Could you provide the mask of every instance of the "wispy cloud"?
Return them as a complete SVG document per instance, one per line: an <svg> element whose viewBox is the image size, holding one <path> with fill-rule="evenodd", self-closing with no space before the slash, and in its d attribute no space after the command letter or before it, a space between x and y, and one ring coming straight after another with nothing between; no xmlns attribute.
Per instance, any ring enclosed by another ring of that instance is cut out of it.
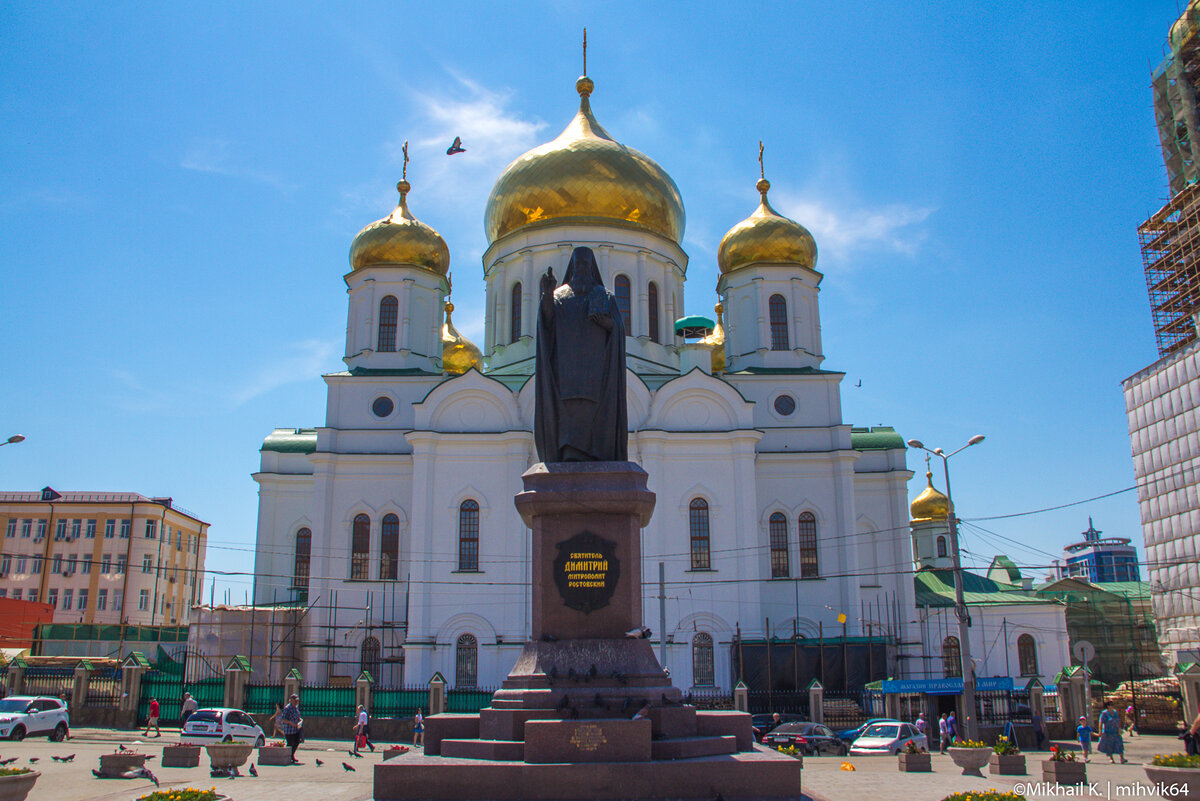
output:
<svg viewBox="0 0 1200 801"><path fill-rule="evenodd" d="M179 166L185 169L249 180L271 186L285 193L295 191L298 186L285 180L281 177L255 168L239 166L233 156L233 144L227 139L210 138L192 141L181 158Z"/></svg>
<svg viewBox="0 0 1200 801"><path fill-rule="evenodd" d="M291 344L287 353L271 363L254 371L245 383L231 390L229 398L233 406L240 406L281 386L311 379L328 370L336 358L337 348L342 345L341 341L323 341L311 339Z"/></svg>
<svg viewBox="0 0 1200 801"><path fill-rule="evenodd" d="M914 255L929 236L923 224L937 209L900 203L871 207L809 195L794 195L772 192L772 204L784 215L799 222L812 232L822 255L841 260L863 253L882 251Z"/></svg>

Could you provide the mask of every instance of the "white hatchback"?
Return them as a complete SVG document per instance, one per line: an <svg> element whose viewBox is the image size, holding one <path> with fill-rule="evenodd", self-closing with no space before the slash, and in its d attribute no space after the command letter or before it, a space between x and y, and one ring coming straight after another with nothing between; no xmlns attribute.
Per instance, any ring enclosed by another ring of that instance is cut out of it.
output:
<svg viewBox="0 0 1200 801"><path fill-rule="evenodd" d="M205 745L221 742L239 742L261 746L265 744L265 736L263 730L257 725L249 714L241 710L226 708L206 708L195 711L188 719L181 732L180 743L187 745Z"/></svg>
<svg viewBox="0 0 1200 801"><path fill-rule="evenodd" d="M908 741L912 741L918 749L927 750L928 746L926 735L920 733L908 723L896 722L881 722L870 725L852 744L849 754L857 756L881 754L895 754L904 749Z"/></svg>
<svg viewBox="0 0 1200 801"><path fill-rule="evenodd" d="M48 696L10 696L0 701L0 737L20 740L29 735L47 735L51 741L64 741L69 735L69 711L60 699Z"/></svg>

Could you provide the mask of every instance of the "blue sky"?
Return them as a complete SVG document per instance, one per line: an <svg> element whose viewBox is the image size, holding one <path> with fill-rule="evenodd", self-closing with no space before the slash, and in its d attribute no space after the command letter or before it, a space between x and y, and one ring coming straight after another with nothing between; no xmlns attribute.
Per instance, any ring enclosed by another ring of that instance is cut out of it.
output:
<svg viewBox="0 0 1200 801"><path fill-rule="evenodd" d="M844 418L855 425L894 425L903 435L951 450L978 432L988 440L952 460L956 505L967 520L1058 506L1130 487L1134 481L1120 381L1157 358L1135 228L1167 195L1148 85L1179 7L1174 0L1133 3L643 3L367 4L257 3L92 4L11 2L0 9L0 359L0 436L21 432L28 441L0 449L0 488L120 491L169 496L211 523L209 568L249 571L256 523L258 446L273 427L320 425L326 400L320 373L342 369L348 246L357 230L392 210L404 139L410 141L411 210L445 237L451 249L456 327L481 342L483 211L491 184L511 159L558 134L575 111L581 28L588 26L594 111L612 135L656 159L679 184L687 212L687 313L712 313L719 238L756 207L757 141L763 139L774 206L811 229L818 241L825 368L845 371ZM968 525L963 545L977 561L1005 550L1021 565L1044 565L1094 519L1106 534L1142 540L1134 492L1066 510ZM228 575L216 585L241 601L251 578ZM922 490L923 462L912 452L910 498ZM468 152L449 159L443 151L457 134Z"/></svg>

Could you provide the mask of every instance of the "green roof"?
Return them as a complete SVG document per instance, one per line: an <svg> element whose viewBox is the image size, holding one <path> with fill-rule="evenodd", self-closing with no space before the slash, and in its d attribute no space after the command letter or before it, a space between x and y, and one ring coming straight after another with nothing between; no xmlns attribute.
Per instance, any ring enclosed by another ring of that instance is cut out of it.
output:
<svg viewBox="0 0 1200 801"><path fill-rule="evenodd" d="M1022 580L1022 575L1019 569L1013 561L1005 555L997 555L993 560L987 574L988 578L999 582L1011 584L1019 584Z"/></svg>
<svg viewBox="0 0 1200 801"><path fill-rule="evenodd" d="M443 376L441 372L426 371L420 368L389 368L385 369L375 368L354 367L350 370L329 374L336 376L408 376Z"/></svg>
<svg viewBox="0 0 1200 801"><path fill-rule="evenodd" d="M785 367L772 367L748 366L737 371L732 375L845 375L840 371L828 371L806 366L797 368Z"/></svg>
<svg viewBox="0 0 1200 801"><path fill-rule="evenodd" d="M675 332L682 332L687 329L707 329L710 331L715 328L715 323L712 319L699 315L693 315L679 318L674 325Z"/></svg>
<svg viewBox="0 0 1200 801"><path fill-rule="evenodd" d="M870 450L881 450L906 449L906 444L901 436L895 431L894 427L886 426L851 428L851 445L853 449L861 451Z"/></svg>
<svg viewBox="0 0 1200 801"><path fill-rule="evenodd" d="M1009 589L989 579L963 570L964 600L968 606L976 606L1056 603L1055 601L1039 598ZM946 569L921 570L913 574L917 606L948 607L955 606L955 596L953 571Z"/></svg>
<svg viewBox="0 0 1200 801"><path fill-rule="evenodd" d="M264 441L260 451L266 451L284 453L312 453L316 450L317 440L316 429L294 428L296 429L280 428L273 431Z"/></svg>

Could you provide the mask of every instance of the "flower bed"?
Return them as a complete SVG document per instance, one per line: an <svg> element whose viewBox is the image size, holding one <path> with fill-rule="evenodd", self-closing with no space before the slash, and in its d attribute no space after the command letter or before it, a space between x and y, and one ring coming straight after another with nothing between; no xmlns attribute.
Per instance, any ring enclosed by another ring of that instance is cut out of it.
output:
<svg viewBox="0 0 1200 801"><path fill-rule="evenodd" d="M253 744L243 743L214 743L205 746L212 768L224 768L239 767L245 763L254 749Z"/></svg>
<svg viewBox="0 0 1200 801"><path fill-rule="evenodd" d="M990 746L979 744L950 746L949 753L955 764L961 768L963 775L982 777L981 768L988 763L993 751Z"/></svg>
<svg viewBox="0 0 1200 801"><path fill-rule="evenodd" d="M258 748L258 764L272 766L290 765L292 761L292 756L291 749L285 745L279 745L271 744Z"/></svg>
<svg viewBox="0 0 1200 801"><path fill-rule="evenodd" d="M942 801L1026 801L1026 797L1017 793L1010 791L1002 792L994 789L990 789L986 791L972 791L955 793L942 799Z"/></svg>
<svg viewBox="0 0 1200 801"><path fill-rule="evenodd" d="M147 758L146 754L125 751L108 754L101 754L100 759L100 773L108 777L122 777L127 772L143 768Z"/></svg>
<svg viewBox="0 0 1200 801"><path fill-rule="evenodd" d="M1178 793L1175 797L1200 799L1200 756L1179 753L1166 755L1155 755L1150 764L1143 767L1149 781L1156 786L1165 787L1174 786L1186 791Z"/></svg>
<svg viewBox="0 0 1200 801"><path fill-rule="evenodd" d="M199 767L201 746L195 745L169 745L162 748L161 767Z"/></svg>
<svg viewBox="0 0 1200 801"><path fill-rule="evenodd" d="M382 751L382 759L385 761L409 752L409 746L394 745Z"/></svg>
<svg viewBox="0 0 1200 801"><path fill-rule="evenodd" d="M33 788L41 772L26 768L2 768L0 772L0 801L23 801Z"/></svg>
<svg viewBox="0 0 1200 801"><path fill-rule="evenodd" d="M217 791L215 787L208 790L201 790L197 788L158 790L140 797L136 801L229 801L229 797Z"/></svg>

